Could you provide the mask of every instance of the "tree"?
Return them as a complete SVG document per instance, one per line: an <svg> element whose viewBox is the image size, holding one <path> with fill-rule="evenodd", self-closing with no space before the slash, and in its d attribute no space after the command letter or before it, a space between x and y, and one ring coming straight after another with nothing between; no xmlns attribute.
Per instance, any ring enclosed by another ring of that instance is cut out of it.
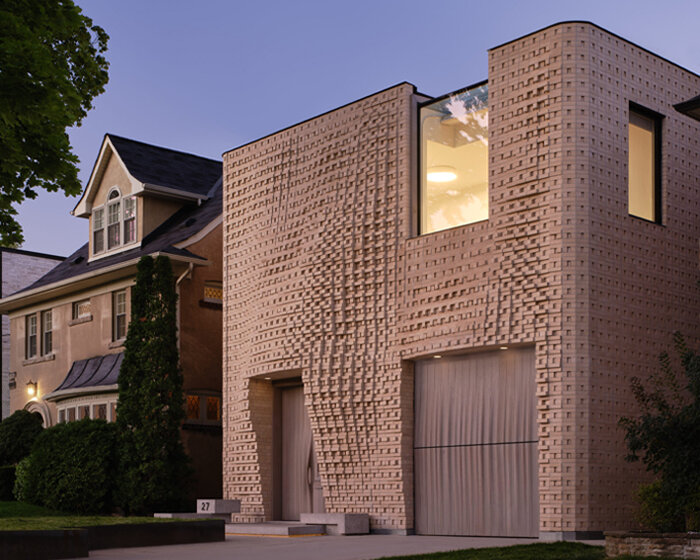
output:
<svg viewBox="0 0 700 560"><path fill-rule="evenodd" d="M674 341L685 377L681 380L674 370L669 354L665 353L660 356L661 367L659 372L650 378L648 388L637 378L632 379L632 391L643 413L637 418L621 418L620 423L626 430L625 438L630 452L626 459L630 461L642 460L648 470L656 474L659 480L641 492L641 496L649 499L645 506L653 509L680 512L688 530L698 530L700 519L700 356L688 348L683 337L675 332Z"/></svg>
<svg viewBox="0 0 700 560"><path fill-rule="evenodd" d="M155 259L145 255L139 262L135 286L132 291L131 317L119 379L119 398L117 408L117 424L120 428L119 475L117 503L127 513L150 513L154 511L176 510L182 507L190 470L188 461L180 437L180 428L184 418L184 404L177 346L176 307L176 294L170 259L160 256Z"/></svg>
<svg viewBox="0 0 700 560"><path fill-rule="evenodd" d="M23 241L22 228L13 217L18 213L13 206L27 198L36 198L38 188L54 191L62 190L68 196L78 195L81 190L77 167L78 159L72 150L66 129L80 123L92 106L92 99L103 92L108 79L108 63L102 53L106 52L108 36L102 28L92 23L71 0L3 0L0 7L0 245L15 246Z"/></svg>
<svg viewBox="0 0 700 560"><path fill-rule="evenodd" d="M43 429L43 421L41 415L36 412L31 412L24 410L18 410L11 415L0 422L0 465L9 465L16 464L30 453L35 440L41 433Z"/></svg>

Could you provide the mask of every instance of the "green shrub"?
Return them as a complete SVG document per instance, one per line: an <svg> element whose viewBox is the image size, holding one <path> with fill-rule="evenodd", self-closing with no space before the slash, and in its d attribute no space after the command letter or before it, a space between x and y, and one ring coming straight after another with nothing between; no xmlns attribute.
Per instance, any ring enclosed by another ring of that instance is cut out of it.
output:
<svg viewBox="0 0 700 560"><path fill-rule="evenodd" d="M37 439L30 456L18 465L15 491L16 499L62 511L82 514L89 513L110 512L113 506L116 454L116 426L101 420L84 419L76 422L62 423L45 430Z"/></svg>
<svg viewBox="0 0 700 560"><path fill-rule="evenodd" d="M9 501L13 500L13 489L15 481L15 465L9 465L5 466L0 466L0 501Z"/></svg>
<svg viewBox="0 0 700 560"><path fill-rule="evenodd" d="M10 416L4 419L0 424L0 465L13 465L17 463L30 453L33 443L42 430L42 418L40 414L35 412L29 412L25 410L18 410Z"/></svg>
<svg viewBox="0 0 700 560"><path fill-rule="evenodd" d="M684 530L685 522L683 512L677 507L675 499L671 496L668 496L660 480L641 486L636 494L640 504L640 508L638 518L643 528L658 532L680 532Z"/></svg>

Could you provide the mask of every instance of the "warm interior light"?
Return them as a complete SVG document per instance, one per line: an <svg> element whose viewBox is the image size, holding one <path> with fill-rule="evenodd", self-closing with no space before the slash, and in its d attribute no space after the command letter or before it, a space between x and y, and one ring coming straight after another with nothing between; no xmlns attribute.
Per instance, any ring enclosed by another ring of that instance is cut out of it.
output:
<svg viewBox="0 0 700 560"><path fill-rule="evenodd" d="M437 355L437 354L432 357L435 359L439 359L443 357L441 355Z"/></svg>
<svg viewBox="0 0 700 560"><path fill-rule="evenodd" d="M509 348L506 346L502 346L501 345L500 350L506 350Z"/></svg>
<svg viewBox="0 0 700 560"><path fill-rule="evenodd" d="M30 381L26 384L27 386L27 392L29 396L35 396L37 392L37 383L35 382Z"/></svg>
<svg viewBox="0 0 700 560"><path fill-rule="evenodd" d="M433 182L442 183L454 181L457 177L456 168L449 166L435 166L428 169L427 173L427 177L428 181Z"/></svg>

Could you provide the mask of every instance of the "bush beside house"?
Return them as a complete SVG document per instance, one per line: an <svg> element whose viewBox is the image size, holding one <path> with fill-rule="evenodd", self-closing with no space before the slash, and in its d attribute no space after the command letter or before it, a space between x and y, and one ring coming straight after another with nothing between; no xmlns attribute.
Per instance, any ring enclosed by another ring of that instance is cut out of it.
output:
<svg viewBox="0 0 700 560"><path fill-rule="evenodd" d="M102 420L85 419L76 422L62 423L45 430L37 439L31 454L18 464L15 494L18 500L43 506L57 510L82 514L106 512L112 512L116 473L116 453L117 427Z"/></svg>
<svg viewBox="0 0 700 560"><path fill-rule="evenodd" d="M42 419L40 414L29 412L25 410L19 410L0 422L0 500L12 500L15 481L15 472L17 463L28 456L36 439L42 431Z"/></svg>

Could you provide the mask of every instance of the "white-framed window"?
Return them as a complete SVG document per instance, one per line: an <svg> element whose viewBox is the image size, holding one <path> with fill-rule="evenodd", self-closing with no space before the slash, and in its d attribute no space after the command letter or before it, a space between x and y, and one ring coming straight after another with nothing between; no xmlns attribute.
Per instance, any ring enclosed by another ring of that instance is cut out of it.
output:
<svg viewBox="0 0 700 560"><path fill-rule="evenodd" d="M51 353L53 349L52 342L52 310L41 311L41 330L42 334L41 349L41 354L46 355Z"/></svg>
<svg viewBox="0 0 700 560"><path fill-rule="evenodd" d="M27 359L35 357L37 354L37 315L35 313L25 317L25 356Z"/></svg>
<svg viewBox="0 0 700 560"><path fill-rule="evenodd" d="M95 255L104 251L104 208L98 208L93 213L93 252Z"/></svg>
<svg viewBox="0 0 700 560"><path fill-rule="evenodd" d="M86 299L78 301L72 303L72 320L83 319L91 316L91 306L90 299Z"/></svg>
<svg viewBox="0 0 700 560"><path fill-rule="evenodd" d="M126 297L126 290L120 290L112 293L113 324L112 333L112 340L115 341L123 339L126 337L127 325L127 318L126 314L127 310Z"/></svg>
<svg viewBox="0 0 700 560"><path fill-rule="evenodd" d="M137 207L136 198L132 196L122 197L119 189L115 187L109 192L105 206L93 209L93 254L97 255L105 251L105 228L106 230L106 250L110 251L136 242L137 220Z"/></svg>
<svg viewBox="0 0 700 560"><path fill-rule="evenodd" d="M57 402L58 420L59 423L68 422L78 420L85 418L100 419L110 422L116 421L116 394L105 394L101 395L94 395L70 398L58 403Z"/></svg>

